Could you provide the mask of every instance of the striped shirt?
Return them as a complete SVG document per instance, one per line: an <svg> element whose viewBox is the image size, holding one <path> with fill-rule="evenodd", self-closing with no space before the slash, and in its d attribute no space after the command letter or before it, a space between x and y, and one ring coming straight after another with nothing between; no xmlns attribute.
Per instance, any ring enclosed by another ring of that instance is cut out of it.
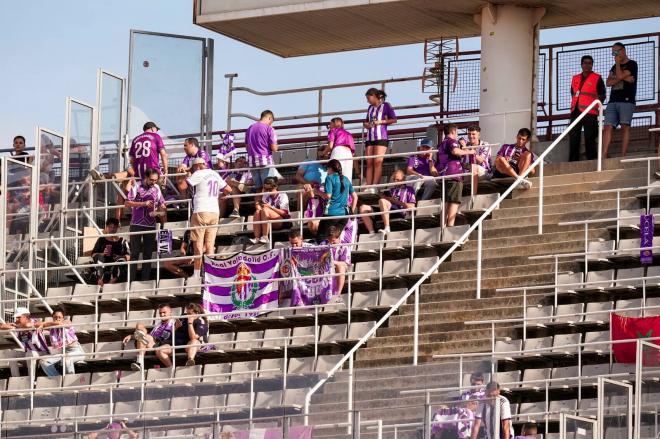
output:
<svg viewBox="0 0 660 439"><path fill-rule="evenodd" d="M156 219L153 213L155 213L156 209L164 205L164 199L161 191L158 185L154 185L148 188L141 183L136 183L129 191L126 198L130 201L138 202L153 201L153 206L151 209L147 207L133 207L131 211L131 224L146 227L156 227Z"/></svg>
<svg viewBox="0 0 660 439"><path fill-rule="evenodd" d="M288 216L289 212L289 199L287 193L278 193L274 194L270 193L262 195L262 202L270 205L275 208L285 210L286 212L285 216Z"/></svg>
<svg viewBox="0 0 660 439"><path fill-rule="evenodd" d="M384 102L377 106L369 105L365 122L374 122L378 120L392 119L396 119L396 114L391 106L388 102ZM387 125L384 124L380 125L376 125L368 129L367 134L367 141L387 140L388 138Z"/></svg>
<svg viewBox="0 0 660 439"><path fill-rule="evenodd" d="M23 331L17 330L16 335L18 339L23 345L26 352L49 353L48 346L42 330L37 330L31 327L30 330ZM38 319L31 318L31 321L33 325L37 323Z"/></svg>
<svg viewBox="0 0 660 439"><path fill-rule="evenodd" d="M527 152L531 152L526 146L520 148L513 144L505 144L498 150L497 156L506 158L510 164L517 165L520 157L523 153ZM534 160L534 156L532 152L532 162Z"/></svg>
<svg viewBox="0 0 660 439"><path fill-rule="evenodd" d="M75 342L78 342L77 336L75 330L73 326L66 328L55 328L49 329L50 339L52 347L56 349L62 349L64 345L69 345Z"/></svg>
<svg viewBox="0 0 660 439"><path fill-rule="evenodd" d="M480 141L479 145L475 150L475 155L477 155L484 159L484 161L478 165L484 169L487 176L492 176L493 171L492 167L492 163L491 150L490 146L483 141ZM466 164L476 164L475 156L471 155L467 155L461 157L462 162ZM467 143L468 146L477 146Z"/></svg>
<svg viewBox="0 0 660 439"><path fill-rule="evenodd" d="M509 423L509 438L503 438L503 430L500 423L500 439L512 439L514 436L513 426L511 423L512 416L511 411L510 404L507 398L503 396L499 396L497 397L499 404L499 419L495 418L496 414L494 409L494 405L491 405L491 401L487 399L482 401L476 415L476 419L481 419L484 426L485 426L486 436L487 439L498 439L493 436L496 429L495 424L503 421Z"/></svg>

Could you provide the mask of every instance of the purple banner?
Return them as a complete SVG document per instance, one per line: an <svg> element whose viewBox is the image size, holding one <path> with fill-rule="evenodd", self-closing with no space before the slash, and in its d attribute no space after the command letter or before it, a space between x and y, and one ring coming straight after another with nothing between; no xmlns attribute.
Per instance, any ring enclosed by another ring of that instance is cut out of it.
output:
<svg viewBox="0 0 660 439"><path fill-rule="evenodd" d="M275 280L277 276L279 265L280 250L272 250L257 254L250 254L240 253L225 259L212 259L206 256L204 258L204 279L206 286L203 298L203 304L206 311L224 313L237 312L223 317L223 319L257 316L257 309L278 307L278 291Z"/></svg>
<svg viewBox="0 0 660 439"><path fill-rule="evenodd" d="M291 306L303 306L329 303L333 300L332 277L315 277L334 273L333 258L330 246L314 246L312 247L304 247L283 249L280 270L280 277L296 279L280 281L280 294L286 297L290 295L291 299Z"/></svg>
<svg viewBox="0 0 660 439"><path fill-rule="evenodd" d="M640 252L640 260L641 264L650 265L653 261L653 253L651 247L653 247L654 225L654 216L650 214L648 215L641 215L640 220L640 248L642 249Z"/></svg>

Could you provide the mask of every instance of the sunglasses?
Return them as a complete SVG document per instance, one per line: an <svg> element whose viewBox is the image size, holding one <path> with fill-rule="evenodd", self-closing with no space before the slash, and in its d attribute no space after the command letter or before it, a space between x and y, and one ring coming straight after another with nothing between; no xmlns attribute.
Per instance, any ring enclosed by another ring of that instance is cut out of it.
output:
<svg viewBox="0 0 660 439"><path fill-rule="evenodd" d="M618 56L620 52L620 50L613 50L612 52L612 56Z"/></svg>

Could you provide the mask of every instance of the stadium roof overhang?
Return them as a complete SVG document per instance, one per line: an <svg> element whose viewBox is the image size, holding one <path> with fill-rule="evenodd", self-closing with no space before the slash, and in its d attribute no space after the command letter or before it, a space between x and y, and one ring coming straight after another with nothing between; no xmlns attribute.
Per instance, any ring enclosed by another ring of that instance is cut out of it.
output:
<svg viewBox="0 0 660 439"><path fill-rule="evenodd" d="M426 39L438 39L442 37L468 37L480 35L480 29L473 18L488 2L481 0L194 0L194 22L203 27L283 57L299 56L422 42ZM548 28L660 16L660 0L500 0L494 3L546 8L541 23L542 28Z"/></svg>

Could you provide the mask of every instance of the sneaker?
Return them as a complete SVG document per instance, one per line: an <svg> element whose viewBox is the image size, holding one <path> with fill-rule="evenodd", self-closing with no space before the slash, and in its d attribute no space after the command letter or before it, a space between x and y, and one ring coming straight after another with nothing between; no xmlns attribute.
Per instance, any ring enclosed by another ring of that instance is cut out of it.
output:
<svg viewBox="0 0 660 439"><path fill-rule="evenodd" d="M191 358L189 358L186 362L185 366L194 366L195 364L195 360Z"/></svg>
<svg viewBox="0 0 660 439"><path fill-rule="evenodd" d="M266 244L270 243L269 242L269 241L268 237L264 236L263 236L259 239L259 243Z"/></svg>
<svg viewBox="0 0 660 439"><path fill-rule="evenodd" d="M142 366L137 362L133 362L132 364L131 362L131 369L134 371L138 372L142 370Z"/></svg>
<svg viewBox="0 0 660 439"><path fill-rule="evenodd" d="M146 345L148 345L149 341L146 336L146 334L142 331L136 330L133 335L134 339Z"/></svg>
<svg viewBox="0 0 660 439"><path fill-rule="evenodd" d="M379 233L383 234L387 234L391 232L390 228L389 227L385 227L385 228L379 230Z"/></svg>
<svg viewBox="0 0 660 439"><path fill-rule="evenodd" d="M89 175L92 179L96 181L105 179L104 178L104 175L99 172L98 170L93 168L94 169L90 169L89 174Z"/></svg>
<svg viewBox="0 0 660 439"><path fill-rule="evenodd" d="M234 209L229 216L231 218L240 218L241 216L238 210L236 209Z"/></svg>
<svg viewBox="0 0 660 439"><path fill-rule="evenodd" d="M251 244L256 244L260 242L260 238L252 238L250 239L249 240Z"/></svg>
<svg viewBox="0 0 660 439"><path fill-rule="evenodd" d="M527 179L523 179L520 184L521 187L525 189L529 189L532 187L532 183L531 181Z"/></svg>

